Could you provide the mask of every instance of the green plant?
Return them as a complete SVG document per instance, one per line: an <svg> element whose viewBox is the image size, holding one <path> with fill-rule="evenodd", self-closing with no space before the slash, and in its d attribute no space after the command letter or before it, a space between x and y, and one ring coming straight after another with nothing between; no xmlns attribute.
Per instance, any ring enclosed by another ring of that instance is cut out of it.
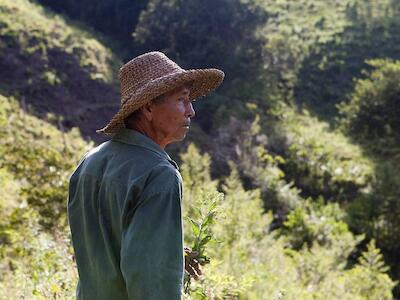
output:
<svg viewBox="0 0 400 300"><path fill-rule="evenodd" d="M349 133L354 139L360 142L374 154L385 158L394 159L400 162L400 157L399 153L400 147L400 108L398 99L400 94L400 61L395 61L382 59L380 60L371 60L367 61L368 65L374 69L368 72L364 71L365 78L360 78L356 80L354 90L350 95L350 101L347 103L342 103L339 107L342 116L341 121L341 125L345 132Z"/></svg>
<svg viewBox="0 0 400 300"><path fill-rule="evenodd" d="M212 226L216 219L220 208L220 204L223 198L223 194L216 192L215 193L206 195L201 202L201 206L195 208L195 216L188 217L193 236L193 243L191 247L192 251L199 253L195 258L201 266L210 263L210 258L207 254L206 247L208 243L212 241L216 241L212 230ZM184 288L185 293L190 293L191 275L186 273L185 279Z"/></svg>

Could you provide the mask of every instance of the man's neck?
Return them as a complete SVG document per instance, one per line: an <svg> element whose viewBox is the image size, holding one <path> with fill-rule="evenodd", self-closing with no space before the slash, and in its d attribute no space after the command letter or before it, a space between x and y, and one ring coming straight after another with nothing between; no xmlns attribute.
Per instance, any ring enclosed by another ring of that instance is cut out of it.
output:
<svg viewBox="0 0 400 300"><path fill-rule="evenodd" d="M150 123L147 122L146 124L143 122L136 122L134 123L129 125L128 129L131 129L136 131L148 137L154 141L156 143L164 150L167 145L167 144L162 137L157 136L156 132L155 131L152 127Z"/></svg>

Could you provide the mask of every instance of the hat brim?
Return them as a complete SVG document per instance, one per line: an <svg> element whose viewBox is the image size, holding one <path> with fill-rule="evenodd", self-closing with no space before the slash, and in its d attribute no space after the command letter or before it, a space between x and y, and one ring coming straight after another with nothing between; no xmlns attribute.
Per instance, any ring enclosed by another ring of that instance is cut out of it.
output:
<svg viewBox="0 0 400 300"><path fill-rule="evenodd" d="M221 70L215 69L198 69L194 70L184 70L158 78L149 82L141 88L137 90L130 95L123 101L124 103L108 124L103 128L95 132L108 135L116 134L121 129L125 127L124 123L124 119L141 107L155 98L163 94L187 83L191 83L190 99L193 100L205 95L219 86L222 82L224 78L224 74Z"/></svg>

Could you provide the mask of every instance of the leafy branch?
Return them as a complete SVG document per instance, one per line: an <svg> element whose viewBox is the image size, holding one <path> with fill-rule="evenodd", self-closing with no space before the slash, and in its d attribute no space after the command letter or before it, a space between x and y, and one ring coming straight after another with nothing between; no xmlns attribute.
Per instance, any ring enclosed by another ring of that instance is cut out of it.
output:
<svg viewBox="0 0 400 300"><path fill-rule="evenodd" d="M195 213L197 216L196 220L193 218L187 217L188 222L189 221L192 233L194 237L193 242L191 249L199 254L195 258L200 265L204 265L210 263L210 258L206 252L206 245L211 241L216 239L213 234L211 226L215 221L218 214L219 207L223 197L223 193L217 193L213 194L208 194L202 202L200 208L194 208ZM191 280L192 276L186 272L184 283L184 290L186 294L190 294L190 290Z"/></svg>

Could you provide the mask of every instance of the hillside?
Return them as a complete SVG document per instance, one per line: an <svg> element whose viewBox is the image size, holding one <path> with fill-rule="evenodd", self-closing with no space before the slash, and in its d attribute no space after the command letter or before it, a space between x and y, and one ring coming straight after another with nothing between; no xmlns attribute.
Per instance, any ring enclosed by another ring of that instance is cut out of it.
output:
<svg viewBox="0 0 400 300"><path fill-rule="evenodd" d="M68 128L75 126L80 128L84 136L98 139L94 131L104 125L118 108L119 93L116 78L117 70L121 64L117 57L100 40L98 35L90 32L80 24L75 24L63 18L48 11L36 4L25 0L1 0L0 5L0 50L2 54L0 58L0 91L6 95L17 96L25 110L56 123L61 123L63 127ZM54 116L47 116L50 112Z"/></svg>

